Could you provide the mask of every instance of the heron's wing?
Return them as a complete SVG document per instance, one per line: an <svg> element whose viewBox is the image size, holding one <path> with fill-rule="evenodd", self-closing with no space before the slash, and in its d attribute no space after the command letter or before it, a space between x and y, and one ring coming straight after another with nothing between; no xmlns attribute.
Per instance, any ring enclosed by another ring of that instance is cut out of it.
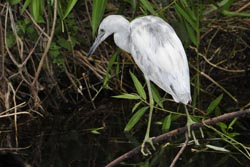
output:
<svg viewBox="0 0 250 167"><path fill-rule="evenodd" d="M145 77L152 81L168 93L172 95L175 101L179 102L186 103L191 100L190 89L189 70L186 55L182 44L175 32L170 25L158 17L150 16L140 18L136 19L131 23L131 53L135 61L142 71L144 73Z"/></svg>

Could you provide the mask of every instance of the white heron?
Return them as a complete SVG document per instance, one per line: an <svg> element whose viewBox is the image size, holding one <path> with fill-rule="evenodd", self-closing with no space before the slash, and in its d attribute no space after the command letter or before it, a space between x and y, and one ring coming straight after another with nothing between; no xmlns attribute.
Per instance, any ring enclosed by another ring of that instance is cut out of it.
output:
<svg viewBox="0 0 250 167"><path fill-rule="evenodd" d="M97 46L109 36L113 34L114 36L114 41L117 46L123 50L131 54L135 62L143 73L147 84L150 108L148 124L146 134L140 151L145 155L151 152L147 149L145 153L144 147L146 142L150 143L153 148L152 140L149 136L150 132L151 121L154 103L151 90L150 81L154 82L158 86L173 97L174 102L186 104L191 101L190 84L189 70L187 58L182 44L180 40L172 27L161 18L154 16L146 16L137 18L130 22L127 19L120 15L110 15L103 19L99 27L98 35L89 52L88 55L92 55L95 50L96 50ZM192 121L186 109L187 115L187 123L188 129Z"/></svg>

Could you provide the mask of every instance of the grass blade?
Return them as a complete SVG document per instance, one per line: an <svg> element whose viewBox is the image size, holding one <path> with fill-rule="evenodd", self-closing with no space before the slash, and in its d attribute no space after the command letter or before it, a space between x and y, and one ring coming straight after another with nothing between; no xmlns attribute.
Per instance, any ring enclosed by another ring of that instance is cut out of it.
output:
<svg viewBox="0 0 250 167"><path fill-rule="evenodd" d="M223 147L220 147L212 145L207 144L206 147L212 149L216 151L227 152L231 152Z"/></svg>
<svg viewBox="0 0 250 167"><path fill-rule="evenodd" d="M180 6L176 3L175 7L176 5L176 11L184 18L185 18L186 21L191 25L194 30L198 29L196 28L196 24L195 23L186 11Z"/></svg>
<svg viewBox="0 0 250 167"><path fill-rule="evenodd" d="M141 97L136 94L121 94L123 95L111 96L115 98L126 99L133 99L131 100L141 99L139 98Z"/></svg>
<svg viewBox="0 0 250 167"><path fill-rule="evenodd" d="M23 8L22 6L21 14L23 14L23 13L30 4L31 2L31 0L26 0L24 3Z"/></svg>
<svg viewBox="0 0 250 167"><path fill-rule="evenodd" d="M207 109L206 113L209 114L213 111L214 111L217 106L218 106L221 101L223 97L223 94L222 94L219 96L211 102Z"/></svg>
<svg viewBox="0 0 250 167"><path fill-rule="evenodd" d="M193 44L195 44L195 46L198 46L198 40L194 31L189 25L189 24L185 22L184 24L186 25L186 30L187 28L188 35Z"/></svg>
<svg viewBox="0 0 250 167"><path fill-rule="evenodd" d="M112 67L115 62L115 60L116 60L118 55L120 54L120 50L117 50L113 55L110 60L108 64L107 71L106 69L106 74L103 82L103 86L105 89L107 85L110 77L109 71L110 72Z"/></svg>
<svg viewBox="0 0 250 167"><path fill-rule="evenodd" d="M44 21L43 20L41 14L41 13L44 9L44 1L40 1L32 0L31 3L31 13L35 20L40 23Z"/></svg>
<svg viewBox="0 0 250 167"><path fill-rule="evenodd" d="M135 110L141 105L142 101L138 101L140 102L136 103L132 109L132 113L134 113Z"/></svg>
<svg viewBox="0 0 250 167"><path fill-rule="evenodd" d="M8 0L8 1L11 5L15 5L19 3L21 1L19 0Z"/></svg>
<svg viewBox="0 0 250 167"><path fill-rule="evenodd" d="M154 100L157 104L158 105L162 108L163 108L163 102L161 101L163 101L156 87L152 84L151 85L152 95Z"/></svg>
<svg viewBox="0 0 250 167"><path fill-rule="evenodd" d="M94 36L97 30L102 18L103 18L103 15L107 4L107 0L93 0L92 13L91 23L92 29L92 35Z"/></svg>
<svg viewBox="0 0 250 167"><path fill-rule="evenodd" d="M130 131L137 123L145 113L147 111L148 107L143 107L137 111L131 118L127 124L124 130L126 132Z"/></svg>
<svg viewBox="0 0 250 167"><path fill-rule="evenodd" d="M31 13L35 20L37 21L39 17L40 13L39 15L40 8L39 10L39 1L32 0L31 3Z"/></svg>
<svg viewBox="0 0 250 167"><path fill-rule="evenodd" d="M142 85L136 76L130 71L131 79L132 77L133 82L138 94L140 95L142 99L146 100L146 94L144 89Z"/></svg>
<svg viewBox="0 0 250 167"><path fill-rule="evenodd" d="M67 7L64 14L63 19L64 20L68 15L71 11L75 5L77 1L78 0L70 0L67 5Z"/></svg>
<svg viewBox="0 0 250 167"><path fill-rule="evenodd" d="M147 10L153 15L157 16L158 14L154 9L153 5L147 0L142 0L140 1L143 7Z"/></svg>
<svg viewBox="0 0 250 167"><path fill-rule="evenodd" d="M170 113L168 116L166 116L163 122L162 127L162 131L163 133L169 131L171 125L172 119L171 120L172 116Z"/></svg>

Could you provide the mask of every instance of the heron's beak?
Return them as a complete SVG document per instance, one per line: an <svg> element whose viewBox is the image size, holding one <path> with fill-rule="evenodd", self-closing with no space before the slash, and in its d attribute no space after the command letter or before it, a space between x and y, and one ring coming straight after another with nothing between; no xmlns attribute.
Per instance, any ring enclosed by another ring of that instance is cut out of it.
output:
<svg viewBox="0 0 250 167"><path fill-rule="evenodd" d="M87 56L91 56L94 52L96 49L100 44L103 40L102 40L105 33L103 32L99 34L98 35L95 41L91 47L89 51Z"/></svg>

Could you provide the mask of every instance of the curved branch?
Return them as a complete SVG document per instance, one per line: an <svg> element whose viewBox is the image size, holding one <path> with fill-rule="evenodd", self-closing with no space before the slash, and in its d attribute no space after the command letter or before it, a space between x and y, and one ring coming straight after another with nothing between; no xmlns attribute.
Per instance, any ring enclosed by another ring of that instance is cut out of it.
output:
<svg viewBox="0 0 250 167"><path fill-rule="evenodd" d="M190 129L193 130L197 129L206 125L211 125L216 124L216 123L225 121L230 120L237 117L243 117L248 114L250 114L250 108L248 109L242 110L234 112L223 114L223 115L212 118L205 120L201 123L196 123L191 125ZM155 144L161 144L166 142L168 138L185 133L187 130L187 128L186 127L182 127L163 134L152 139L154 145ZM105 166L108 167L112 167L119 164L121 162L132 157L137 154L140 153L141 147L142 146L139 146L122 155Z"/></svg>

